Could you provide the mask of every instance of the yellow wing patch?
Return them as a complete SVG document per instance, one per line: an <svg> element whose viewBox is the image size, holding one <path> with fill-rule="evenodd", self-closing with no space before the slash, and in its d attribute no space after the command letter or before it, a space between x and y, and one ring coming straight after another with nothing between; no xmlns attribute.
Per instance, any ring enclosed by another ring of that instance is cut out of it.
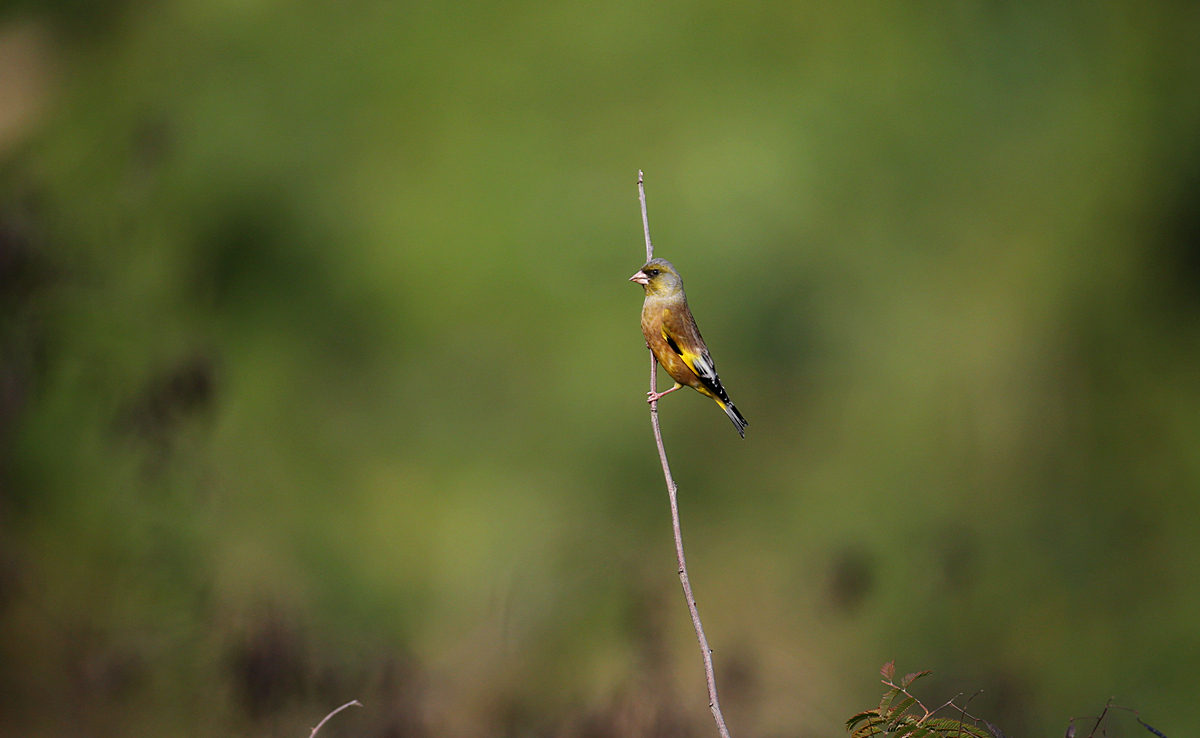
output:
<svg viewBox="0 0 1200 738"><path fill-rule="evenodd" d="M705 363L703 357L691 351L685 346L680 344L676 338L669 330L666 316L670 312L665 310L664 319L661 325L661 332L662 336L672 350L681 357L690 370L700 378L705 378ZM699 367L696 361L699 360Z"/></svg>

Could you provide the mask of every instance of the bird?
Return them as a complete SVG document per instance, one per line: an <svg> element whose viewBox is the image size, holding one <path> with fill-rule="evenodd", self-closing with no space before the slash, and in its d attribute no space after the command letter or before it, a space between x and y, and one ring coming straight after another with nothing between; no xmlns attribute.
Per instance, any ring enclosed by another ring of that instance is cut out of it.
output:
<svg viewBox="0 0 1200 738"><path fill-rule="evenodd" d="M748 423L734 405L723 387L708 349L697 327L686 298L681 277L675 267L666 259L653 258L628 280L643 285L645 296L641 320L641 326L648 347L676 384L672 388L660 393L653 390L647 393L647 402L653 402L685 385L714 400L725 412L743 439Z"/></svg>

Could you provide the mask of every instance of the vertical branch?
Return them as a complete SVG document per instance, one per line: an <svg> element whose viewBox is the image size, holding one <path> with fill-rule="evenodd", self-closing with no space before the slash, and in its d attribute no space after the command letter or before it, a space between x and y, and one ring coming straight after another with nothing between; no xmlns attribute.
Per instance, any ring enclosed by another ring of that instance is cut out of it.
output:
<svg viewBox="0 0 1200 738"><path fill-rule="evenodd" d="M643 172L639 169L638 182L639 198L644 229L644 233L646 248L646 261L648 262L653 259L653 248L649 230L647 208L644 187L644 179Z"/></svg>
<svg viewBox="0 0 1200 738"><path fill-rule="evenodd" d="M650 404L651 421L669 496L679 576L702 654L708 691L710 708L721 738L730 738L719 704L711 652L701 622L690 584L686 565L677 500L677 488L671 472L661 433L658 415L658 400L653 400ZM653 248L650 236L643 178L643 173L639 169L638 186L646 246L647 262L653 258ZM656 392L657 363L652 351L650 357L650 391Z"/></svg>

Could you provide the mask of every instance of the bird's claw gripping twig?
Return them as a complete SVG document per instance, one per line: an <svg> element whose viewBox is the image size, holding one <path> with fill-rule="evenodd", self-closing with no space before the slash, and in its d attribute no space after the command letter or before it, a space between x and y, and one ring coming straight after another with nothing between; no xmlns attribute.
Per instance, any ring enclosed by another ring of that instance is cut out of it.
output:
<svg viewBox="0 0 1200 738"><path fill-rule="evenodd" d="M661 393L653 391L647 392L647 402L651 403L655 402L664 396L678 389L680 389L681 385L677 385Z"/></svg>

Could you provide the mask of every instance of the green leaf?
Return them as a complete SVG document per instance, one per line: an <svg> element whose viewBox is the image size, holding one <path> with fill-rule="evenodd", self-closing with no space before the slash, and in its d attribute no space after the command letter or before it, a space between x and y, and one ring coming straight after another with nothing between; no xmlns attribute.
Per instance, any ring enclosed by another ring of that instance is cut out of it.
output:
<svg viewBox="0 0 1200 738"><path fill-rule="evenodd" d="M900 715L886 727L889 733L901 735L907 732L917 725L917 719L911 715Z"/></svg>
<svg viewBox="0 0 1200 738"><path fill-rule="evenodd" d="M957 718L945 717L941 718L931 718L925 721L926 725L940 734L949 738L992 738L991 735L968 721Z"/></svg>
<svg viewBox="0 0 1200 738"><path fill-rule="evenodd" d="M914 729L899 736L899 738L926 738L929 734L931 730L927 727L919 724L919 722L914 724Z"/></svg>
<svg viewBox="0 0 1200 738"><path fill-rule="evenodd" d="M894 660L884 664L880 671L881 675L886 681L890 682L894 679L895 673L895 663Z"/></svg>
<svg viewBox="0 0 1200 738"><path fill-rule="evenodd" d="M883 717L890 723L897 722L904 714L916 701L915 697L910 696L899 703L892 706Z"/></svg>
<svg viewBox="0 0 1200 738"><path fill-rule="evenodd" d="M952 738L993 738L991 734L970 722L947 718L949 725L944 733Z"/></svg>
<svg viewBox="0 0 1200 738"><path fill-rule="evenodd" d="M852 734L851 738L868 738L872 736L881 734L885 732L880 721L870 721Z"/></svg>
<svg viewBox="0 0 1200 738"><path fill-rule="evenodd" d="M968 723L963 723L957 718L931 718L926 721L926 725L944 735L952 735L954 736L965 735L964 731Z"/></svg>
<svg viewBox="0 0 1200 738"><path fill-rule="evenodd" d="M853 730L856 724L864 720L867 720L873 717L879 719L879 712L875 709L864 711L853 716L845 722L847 731Z"/></svg>
<svg viewBox="0 0 1200 738"><path fill-rule="evenodd" d="M926 670L923 671L906 674L901 681L901 687L906 688L915 681L915 680L931 673L930 671Z"/></svg>
<svg viewBox="0 0 1200 738"><path fill-rule="evenodd" d="M888 707L892 702L901 692L899 688L894 687L885 694L882 699L878 711L881 716L887 711Z"/></svg>

